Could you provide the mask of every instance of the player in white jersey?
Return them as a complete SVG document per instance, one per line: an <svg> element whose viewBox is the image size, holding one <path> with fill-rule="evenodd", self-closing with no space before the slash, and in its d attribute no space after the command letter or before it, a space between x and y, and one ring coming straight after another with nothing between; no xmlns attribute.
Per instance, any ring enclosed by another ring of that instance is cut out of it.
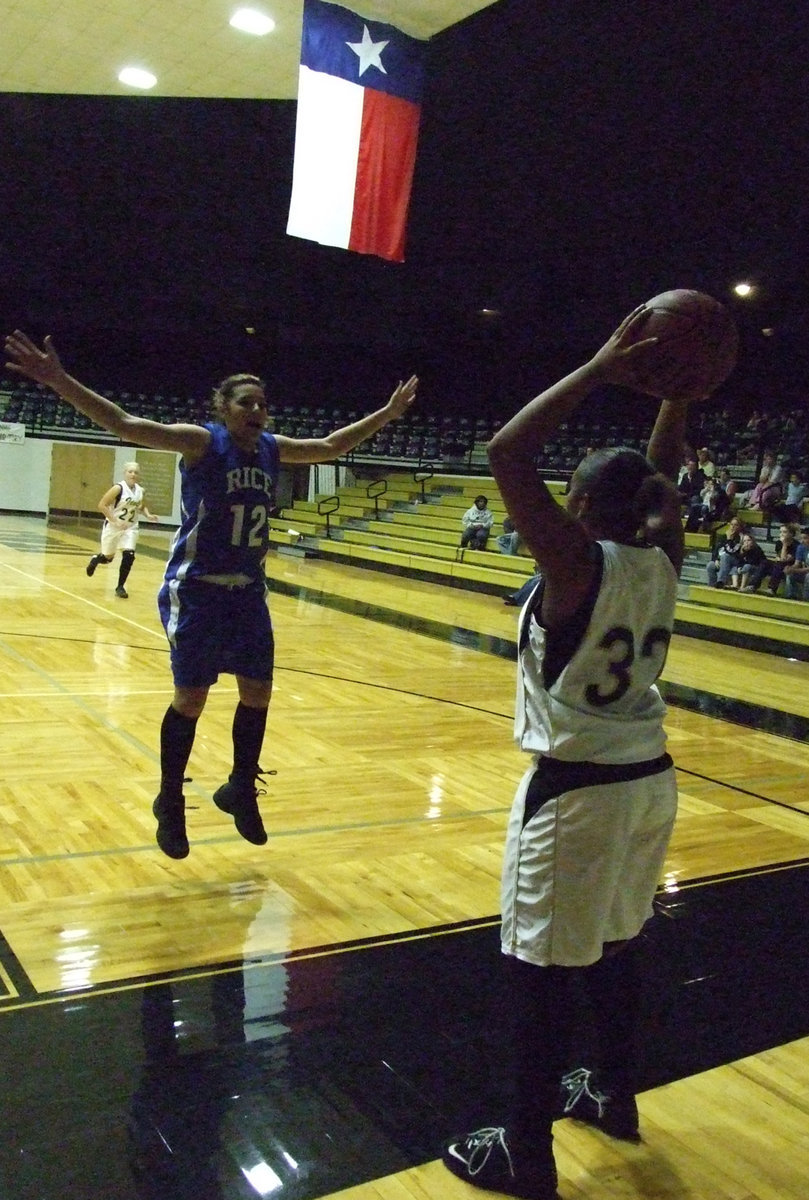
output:
<svg viewBox="0 0 809 1200"><path fill-rule="evenodd" d="M124 464L123 479L111 487L100 499L97 507L105 517L101 535L101 551L92 556L86 567L86 574L91 577L99 565L106 565L112 561L117 550L121 550L121 560L115 596L128 598L125 585L133 565L138 536L138 523L141 515L152 522L158 519L146 506L144 490L140 483L140 466L135 460Z"/></svg>
<svg viewBox="0 0 809 1200"><path fill-rule="evenodd" d="M574 473L565 508L558 504L536 472L536 455L598 385L632 385L636 367L647 369L659 352L655 338L631 343L644 316L642 307L628 317L592 360L527 404L488 445L492 471L515 527L536 559L541 575L520 616L515 737L533 759L517 790L510 819L503 870L501 936L514 1021L508 1042L514 1064L513 1111L503 1120L449 1141L444 1152L445 1166L470 1184L533 1200L557 1200L557 1181L552 1149L552 1120L566 1114L589 1122L616 1137L639 1140L633 1053L639 992L636 948L658 884L676 809L675 769L665 749L664 704L654 683L663 669L671 633L684 538L675 478L683 453L686 405L678 400L661 403L645 457L636 450L614 447L589 454ZM588 1037L599 1060L568 1070L575 1018L585 1001L592 1017Z"/></svg>

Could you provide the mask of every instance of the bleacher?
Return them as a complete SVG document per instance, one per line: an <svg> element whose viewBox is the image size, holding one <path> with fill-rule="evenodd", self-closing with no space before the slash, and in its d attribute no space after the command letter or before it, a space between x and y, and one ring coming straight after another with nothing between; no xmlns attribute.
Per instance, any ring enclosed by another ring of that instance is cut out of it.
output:
<svg viewBox="0 0 809 1200"><path fill-rule="evenodd" d="M501 423L495 418L424 415L414 412L382 429L343 461L358 476L368 472L373 478L311 501L298 500L271 520L271 542L279 548L506 596L534 572L529 554L507 555L495 548L506 510L488 473L485 445ZM686 556L677 619L691 631L735 634L801 647L809 643L803 626L809 627L809 605L764 595L735 594L705 587L705 565L715 533L686 533ZM0 379L0 420L24 424L27 436L97 442L116 441L38 384ZM631 420L619 424L594 414L562 426L537 462L538 472L560 497L573 470L590 445L627 445L644 450L643 433ZM709 411L691 433L692 443L712 445L717 466L726 465L743 487L753 483L756 445L763 445L762 436ZM207 419L208 402L181 396L105 391L106 396L136 414L164 422L199 422ZM272 416L272 429L291 437L316 437L361 417L359 409L282 406ZM487 494L496 521L486 551L460 548L460 516L480 492ZM809 467L809 442L795 431L795 413L768 425L767 444L783 455L788 449L792 470ZM744 522L756 527L760 541L771 542L777 522L758 512L743 510ZM809 501L804 506L804 521L809 523Z"/></svg>
<svg viewBox="0 0 809 1200"><path fill-rule="evenodd" d="M296 502L272 520L271 542L283 552L309 554L364 568L397 573L505 597L519 588L535 571L530 553L501 554L494 543L506 511L492 478L412 471L387 474L383 479L338 489L334 495ZM705 563L710 557L714 533L685 532L686 555L677 608L678 629L691 635L760 646L796 657L809 657L809 605L763 593L747 594L709 588L705 583ZM460 548L461 516L479 493L486 494L495 519L487 550L480 551ZM567 481L560 479L547 481L552 492L562 501ZM767 519L755 514L763 526Z"/></svg>
<svg viewBox="0 0 809 1200"><path fill-rule="evenodd" d="M27 436L60 440L102 442L118 441L113 435L101 429L67 403L61 400L49 389L34 383L22 383L0 379L0 421L24 424ZM194 398L107 390L100 393L132 414L166 423L181 422L198 422L207 418L202 406Z"/></svg>
<svg viewBox="0 0 809 1200"><path fill-rule="evenodd" d="M276 546L292 547L334 559L446 581L503 595L515 590L534 573L533 559L527 551L514 555L499 552L495 541L507 512L491 477L433 474L414 472L387 475L384 480L338 488L334 496L320 496L310 501L297 501L272 520L271 540ZM461 516L482 491L495 518L487 549L477 550L460 547ZM686 533L688 550L706 553L711 549L711 534ZM567 481L560 479L547 481L549 489L562 501Z"/></svg>

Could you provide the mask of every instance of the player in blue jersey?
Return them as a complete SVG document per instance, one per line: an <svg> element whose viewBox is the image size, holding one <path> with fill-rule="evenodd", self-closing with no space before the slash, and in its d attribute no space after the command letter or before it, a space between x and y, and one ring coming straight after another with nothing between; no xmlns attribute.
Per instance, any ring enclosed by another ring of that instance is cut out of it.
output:
<svg viewBox="0 0 809 1200"><path fill-rule="evenodd" d="M488 448L492 471L513 523L536 560L541 574L520 615L515 737L533 759L516 792L508 829L503 869L501 943L507 971L513 1027L502 1047L513 1060L513 1109L507 1116L448 1142L442 1160L452 1172L476 1186L532 1200L557 1200L557 1179L552 1147L552 1122L562 1114L585 1120L616 1137L638 1141L633 1052L638 1001L637 938L650 915L675 815L677 796L673 764L665 749L664 704L654 684L663 668L671 635L684 538L675 478L682 458L686 403L666 400L660 407L645 456L635 450L615 446L588 454L574 473L565 508L558 504L536 472L536 455L597 387L607 383L632 386L637 368L653 369L658 339L633 340L645 316L642 307L627 318L594 358L526 405L494 437ZM585 1065L566 1058L583 1035L572 1014L589 1011L587 1038L594 1058Z"/></svg>
<svg viewBox="0 0 809 1200"><path fill-rule="evenodd" d="M171 649L174 695L161 726L161 787L153 806L159 847L170 857L180 859L189 855L182 785L199 717L220 671L235 674L239 698L233 722L233 767L229 780L214 793L216 806L232 815L240 835L257 846L268 841L257 803L260 756L272 686L274 644L262 563L268 549L268 524L280 463L319 463L339 458L407 411L416 397L417 377L400 382L383 408L322 438L294 439L266 432L267 406L263 382L251 374L229 376L214 392L214 421L207 424L163 424L133 415L83 385L65 371L49 337L39 349L25 334L18 331L6 338L7 368L47 386L94 423L133 444L181 453L182 523L174 539L157 603Z"/></svg>

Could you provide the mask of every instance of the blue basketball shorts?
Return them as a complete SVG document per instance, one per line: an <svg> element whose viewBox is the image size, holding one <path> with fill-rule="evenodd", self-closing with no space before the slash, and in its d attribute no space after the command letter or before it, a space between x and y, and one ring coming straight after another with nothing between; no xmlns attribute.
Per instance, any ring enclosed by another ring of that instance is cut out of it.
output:
<svg viewBox="0 0 809 1200"><path fill-rule="evenodd" d="M208 687L216 682L221 672L267 682L272 679L274 660L274 638L264 583L251 584L243 587L228 587L192 579L179 582L175 580L164 582L158 594L158 610L169 642L174 683L179 687Z"/></svg>

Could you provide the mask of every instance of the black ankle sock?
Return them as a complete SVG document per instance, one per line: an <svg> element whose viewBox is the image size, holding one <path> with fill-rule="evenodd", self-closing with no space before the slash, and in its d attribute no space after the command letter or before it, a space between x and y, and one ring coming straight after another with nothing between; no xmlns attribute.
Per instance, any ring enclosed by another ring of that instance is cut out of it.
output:
<svg viewBox="0 0 809 1200"><path fill-rule="evenodd" d="M182 792L183 779L194 741L197 722L198 718L185 716L170 706L167 710L162 722L160 736L161 782L161 793L165 795L176 795Z"/></svg>
<svg viewBox="0 0 809 1200"><path fill-rule="evenodd" d="M253 779L258 768L267 720L267 708L255 708L246 706L240 701L235 710L232 729L233 751L233 773Z"/></svg>

